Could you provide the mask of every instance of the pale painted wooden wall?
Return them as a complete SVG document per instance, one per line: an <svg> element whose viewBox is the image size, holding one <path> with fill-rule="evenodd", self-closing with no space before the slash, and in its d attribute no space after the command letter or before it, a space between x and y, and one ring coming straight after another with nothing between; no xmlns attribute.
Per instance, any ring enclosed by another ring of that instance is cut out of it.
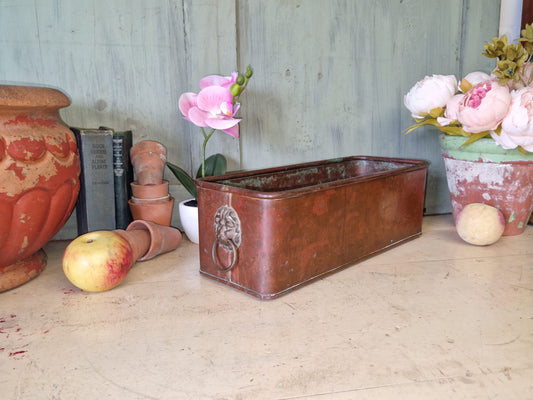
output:
<svg viewBox="0 0 533 400"><path fill-rule="evenodd" d="M426 213L447 212L451 209L435 130L419 131L406 136L401 133L411 123L408 111L403 106L403 96L416 81L428 74L453 74L460 76L474 70L490 71L493 63L481 55L484 44L497 35L500 0L125 0L0 0L0 83L38 84L60 88L71 97L72 105L60 113L68 125L88 127L110 126L118 130L133 129L135 142L145 139L158 140L167 146L169 160L195 171L199 163L200 135L198 129L181 119L177 105L179 96L183 91L198 91L198 80L206 74L227 74L250 63L256 72L242 100L240 141L220 132L208 145L208 153L223 152L229 157L231 169L251 169L351 155L378 155L426 159L431 162L426 203ZM188 197L167 170L166 176L172 183L171 190L177 201ZM69 237L75 231L72 218L58 237ZM180 226L177 214L173 217L173 225Z"/></svg>

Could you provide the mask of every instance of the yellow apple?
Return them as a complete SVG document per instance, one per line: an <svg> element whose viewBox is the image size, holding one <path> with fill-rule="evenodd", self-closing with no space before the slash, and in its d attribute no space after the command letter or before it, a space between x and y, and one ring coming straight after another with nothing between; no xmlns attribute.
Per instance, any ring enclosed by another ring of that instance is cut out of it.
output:
<svg viewBox="0 0 533 400"><path fill-rule="evenodd" d="M464 207L457 217L456 222L456 228L457 232L462 239L468 243L482 246L492 244L499 240L503 233L505 228L505 219L501 211L494 207L480 203L470 203Z"/></svg>
<svg viewBox="0 0 533 400"><path fill-rule="evenodd" d="M114 231L94 231L80 236L72 241L67 247L63 256L63 271L72 284L85 291L97 292L112 289L121 283L128 273L135 261L129 242Z"/></svg>

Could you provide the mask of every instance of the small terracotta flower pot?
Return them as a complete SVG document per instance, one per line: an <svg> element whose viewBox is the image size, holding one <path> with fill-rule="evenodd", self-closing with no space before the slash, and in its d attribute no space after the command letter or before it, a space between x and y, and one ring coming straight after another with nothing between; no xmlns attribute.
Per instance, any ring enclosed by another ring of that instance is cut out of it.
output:
<svg viewBox="0 0 533 400"><path fill-rule="evenodd" d="M113 230L113 232L124 238L128 243L132 251L132 258L131 267L136 261L140 259L147 254L151 242L150 233L145 230L136 230L132 231L120 230Z"/></svg>
<svg viewBox="0 0 533 400"><path fill-rule="evenodd" d="M159 202L142 201L141 199L136 199L135 203L131 198L128 202L134 220L143 220L150 221L163 226L170 226L172 215L172 211L175 199L169 196L167 201ZM136 202L140 200L142 202Z"/></svg>
<svg viewBox="0 0 533 400"><path fill-rule="evenodd" d="M130 153L131 161L134 168L136 178L139 185L150 185L161 184L163 179L163 172L166 161L166 150L165 146L158 142L154 141L141 141L132 146Z"/></svg>
<svg viewBox="0 0 533 400"><path fill-rule="evenodd" d="M136 220L129 225L126 230L118 233L129 241L133 251L137 254L142 253L136 260L143 261L151 259L158 255L175 249L181 244L182 238L182 234L178 229L166 226L159 225L150 221L140 220Z"/></svg>
<svg viewBox="0 0 533 400"><path fill-rule="evenodd" d="M163 180L161 184L156 184L142 185L135 181L131 183L132 193L132 197L140 199L151 199L162 198L168 196L169 192L169 181Z"/></svg>

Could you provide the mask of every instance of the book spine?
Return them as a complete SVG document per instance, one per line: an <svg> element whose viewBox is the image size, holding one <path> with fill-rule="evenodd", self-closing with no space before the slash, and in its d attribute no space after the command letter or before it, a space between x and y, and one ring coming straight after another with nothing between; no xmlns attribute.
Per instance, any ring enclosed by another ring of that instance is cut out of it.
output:
<svg viewBox="0 0 533 400"><path fill-rule="evenodd" d="M113 132L109 130L98 130L71 128L77 139L81 162L80 185L80 192L76 208L78 235L97 230L112 230L116 228L115 221L115 199L113 167L112 138Z"/></svg>
<svg viewBox="0 0 533 400"><path fill-rule="evenodd" d="M126 131L124 132L115 132L113 135L113 166L114 178L115 200L115 207L116 229L126 229L132 219L128 204L128 200L131 196L131 189L130 184L132 181L132 167L130 161L129 153L132 143L132 131Z"/></svg>

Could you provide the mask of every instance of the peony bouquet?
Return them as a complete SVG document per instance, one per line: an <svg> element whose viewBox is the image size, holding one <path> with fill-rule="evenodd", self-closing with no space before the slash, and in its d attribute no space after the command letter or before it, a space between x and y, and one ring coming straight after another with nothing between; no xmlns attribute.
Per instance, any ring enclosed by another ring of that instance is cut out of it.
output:
<svg viewBox="0 0 533 400"><path fill-rule="evenodd" d="M239 96L243 93L253 74L252 69L249 65L243 75L234 71L231 76L210 75L201 79L199 84L200 88L200 93L189 92L183 93L179 99L179 107L184 119L192 123L200 128L203 138L201 157L202 163L196 176L201 177L219 175L226 172L227 161L222 154L215 154L206 159L205 155L207 143L214 133L219 130L230 135L235 138L239 138L239 123L241 119L234 117L240 107ZM167 161L167 166L195 199L196 197L196 187L193 178L186 173L183 169Z"/></svg>
<svg viewBox="0 0 533 400"><path fill-rule="evenodd" d="M404 98L404 103L417 123L407 129L406 134L424 125L432 125L447 134L466 137L465 145L485 137L492 137L503 149L516 149L523 153L533 151L533 25L527 25L521 32L522 37L518 39L516 44L508 44L506 36L495 38L485 46L484 56L497 59L497 65L491 75L481 72L473 72L465 76L459 83L454 75L437 75L427 76L413 86Z"/></svg>

